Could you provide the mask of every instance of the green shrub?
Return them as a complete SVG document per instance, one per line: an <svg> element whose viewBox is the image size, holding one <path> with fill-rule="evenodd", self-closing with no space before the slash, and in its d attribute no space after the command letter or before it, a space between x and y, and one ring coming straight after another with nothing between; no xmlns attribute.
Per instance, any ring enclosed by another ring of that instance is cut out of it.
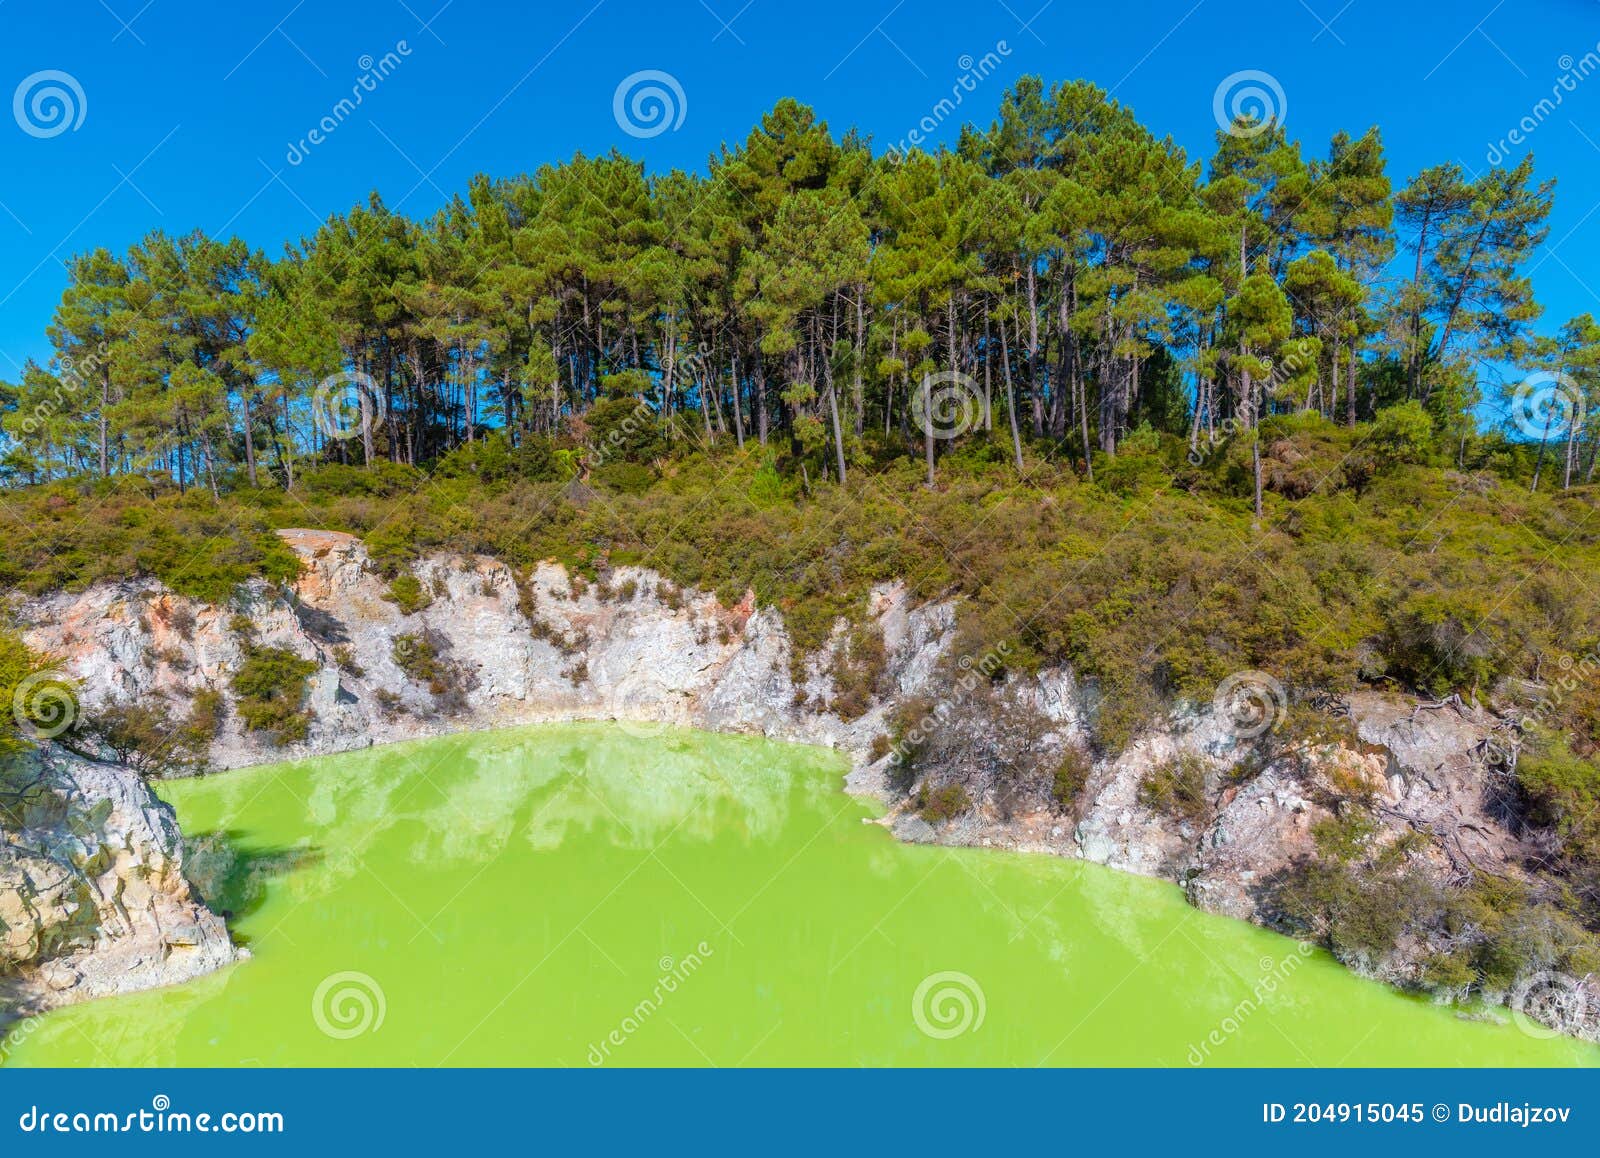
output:
<svg viewBox="0 0 1600 1158"><path fill-rule="evenodd" d="M942 823L971 810L972 802L964 786L957 784L948 784L935 789L924 781L915 799L915 805L922 819L931 824Z"/></svg>
<svg viewBox="0 0 1600 1158"><path fill-rule="evenodd" d="M1347 864L1361 859L1380 828L1369 814L1358 808L1348 808L1342 815L1313 824L1311 832L1314 843L1320 855L1341 864Z"/></svg>
<svg viewBox="0 0 1600 1158"><path fill-rule="evenodd" d="M1202 758L1186 754L1160 764L1148 771L1139 785L1138 796L1140 803L1154 811L1184 822L1199 824L1208 818L1212 806L1206 788L1207 764Z"/></svg>
<svg viewBox="0 0 1600 1158"><path fill-rule="evenodd" d="M33 652L16 632L0 627L0 703L10 708L0 712L0 760L22 745L22 736L38 731L47 734L72 725L80 716L77 688L68 678L56 676L54 657Z"/></svg>
<svg viewBox="0 0 1600 1158"><path fill-rule="evenodd" d="M1426 461L1433 443L1434 430L1433 421L1419 401L1413 400L1403 404L1384 408L1378 412L1371 431L1371 442L1381 461L1388 463L1420 463Z"/></svg>
<svg viewBox="0 0 1600 1158"><path fill-rule="evenodd" d="M197 694L185 719L175 721L165 701L152 698L133 703L101 706L81 720L69 740L74 748L85 744L98 756L111 758L147 777L156 777L203 769L210 745L220 727L224 703L219 692L207 690Z"/></svg>
<svg viewBox="0 0 1600 1158"><path fill-rule="evenodd" d="M310 675L319 670L316 661L302 659L284 648L251 646L247 649L245 660L230 681L236 697L236 710L246 730L267 732L274 743L281 745L304 739L308 732L311 717L304 705Z"/></svg>
<svg viewBox="0 0 1600 1158"><path fill-rule="evenodd" d="M336 664L341 670L358 679L365 675L365 670L356 659L353 649L347 645L339 645L334 648L333 653Z"/></svg>
<svg viewBox="0 0 1600 1158"><path fill-rule="evenodd" d="M426 684L437 678L441 670L441 661L435 645L423 635L401 634L392 639L391 656L396 664L407 677L417 682Z"/></svg>
<svg viewBox="0 0 1600 1158"><path fill-rule="evenodd" d="M879 691L887 666L887 653L881 629L874 622L858 626L848 634L836 651L830 669L834 691L831 709L845 721L855 720L868 710Z"/></svg>
<svg viewBox="0 0 1600 1158"><path fill-rule="evenodd" d="M1068 810L1072 808L1087 785L1093 767L1090 755L1078 746L1069 746L1063 754L1053 774L1051 790L1052 798L1059 809Z"/></svg>
<svg viewBox="0 0 1600 1158"><path fill-rule="evenodd" d="M440 707L456 709L464 706L464 694L469 688L470 682L457 664L447 658L448 645L444 638L430 631L419 634L401 634L392 641L391 654L395 663L409 679L426 686Z"/></svg>
<svg viewBox="0 0 1600 1158"><path fill-rule="evenodd" d="M405 615L414 614L431 605L433 598L432 594L426 590L416 576L408 572L396 576L389 584L384 598L396 604Z"/></svg>

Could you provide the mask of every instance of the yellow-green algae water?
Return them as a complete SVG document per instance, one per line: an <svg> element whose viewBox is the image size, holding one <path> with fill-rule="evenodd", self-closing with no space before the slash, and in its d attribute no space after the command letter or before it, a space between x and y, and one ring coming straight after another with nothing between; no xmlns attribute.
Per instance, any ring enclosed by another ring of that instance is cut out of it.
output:
<svg viewBox="0 0 1600 1158"><path fill-rule="evenodd" d="M871 809L841 792L842 761L817 749L675 731L644 735L602 725L550 727L438 739L164 785L189 835L224 834L240 856L213 892L253 959L187 986L64 1009L14 1031L9 1065L946 1065L1204 1065L1595 1064L1600 1052L1567 1039L1535 1037L1512 1024L1472 1021L1353 976L1325 956L1248 925L1195 912L1172 886L1054 857L902 845L867 821Z"/></svg>

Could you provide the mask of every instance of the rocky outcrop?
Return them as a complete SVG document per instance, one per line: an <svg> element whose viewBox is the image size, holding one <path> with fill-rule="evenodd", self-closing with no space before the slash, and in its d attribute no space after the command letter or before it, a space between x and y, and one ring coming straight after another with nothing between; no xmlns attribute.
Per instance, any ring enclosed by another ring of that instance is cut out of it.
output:
<svg viewBox="0 0 1600 1158"><path fill-rule="evenodd" d="M294 530L284 535L306 560L302 575L290 589L251 583L229 608L200 604L150 583L124 583L26 601L18 610L28 641L37 650L60 657L90 715L106 704L164 702L179 714L202 690L231 695L230 682L250 646L281 648L317 665L308 689L309 729L304 740L281 746L228 712L208 755L211 768L229 768L456 731L559 720L606 719L749 732L842 748L863 763L890 700L930 680L953 619L948 606L908 607L903 589L887 585L873 592L872 611L888 656L885 696L849 721L828 710L831 654L815 657L794 675L789 641L776 611L756 608L753 595L729 608L707 594L677 590L651 571L620 567L604 586L584 583L554 564L541 564L522 582L497 560L446 556L424 559L414 569L428 605L408 614L388 596L388 583L352 535ZM405 662L405 648L423 640L442 661L442 679L419 680Z"/></svg>
<svg viewBox="0 0 1600 1158"><path fill-rule="evenodd" d="M198 900L185 876L183 843L172 808L158 800L137 774L115 765L96 763L48 746L8 758L0 767L0 1007L28 1014L87 998L131 992L185 981L230 964L238 955L222 920Z"/></svg>
<svg viewBox="0 0 1600 1158"><path fill-rule="evenodd" d="M1368 796L1384 842L1420 832L1414 870L1443 882L1477 870L1516 876L1530 853L1503 821L1482 753L1495 725L1486 712L1460 704L1426 705L1370 692L1345 701L1350 730L1342 739L1268 750L1210 705L1181 705L1121 751L1089 757L1096 696L1063 670L992 680L996 655L954 657L955 608L947 603L912 604L903 586L881 585L870 596L865 624L877 646L856 654L861 633L842 621L819 652L798 660L779 614L748 595L730 606L708 593L676 588L652 571L624 566L589 584L548 562L521 576L492 558L436 555L417 562L405 610L358 538L323 531L285 531L305 566L292 586L251 583L228 608L196 603L150 582L130 582L23 601L16 610L32 647L59 656L91 715L108 704L166 703L176 718L201 691L232 699L231 681L251 648L280 648L310 663L305 738L281 746L228 710L207 755L210 767L224 768L332 752L440 733L557 720L610 719L638 729L668 724L750 733L841 749L850 759L849 790L884 802L884 824L905 840L1050 852L1177 881L1200 908L1282 928L1264 884L1311 851L1314 828L1352 790ZM1178 765L1202 778L1204 809L1158 808L1143 787L1154 770ZM917 782L962 786L964 805L953 818L931 822L907 790ZM1070 757L1085 765L1083 781L1063 800L1053 773ZM889 750L890 732L917 737L914 761ZM1386 964L1386 977L1403 982L1416 974L1416 958ZM417 647L427 650L427 666L410 662Z"/></svg>

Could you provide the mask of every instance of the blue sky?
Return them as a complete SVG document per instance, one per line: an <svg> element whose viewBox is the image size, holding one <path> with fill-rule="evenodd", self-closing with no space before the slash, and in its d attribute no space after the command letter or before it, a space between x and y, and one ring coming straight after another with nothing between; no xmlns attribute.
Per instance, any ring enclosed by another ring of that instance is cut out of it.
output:
<svg viewBox="0 0 1600 1158"><path fill-rule="evenodd" d="M1335 130L1382 126L1396 183L1423 166L1452 158L1478 173L1495 147L1514 160L1532 148L1541 174L1560 179L1551 236L1532 273L1550 325L1600 304L1600 71L1574 83L1554 109L1535 109L1600 41L1600 5L1591 0L1466 0L1452 4L1366 0L1304 0L1246 5L1215 0L1125 0L1092 4L1055 0L808 0L611 0L518 4L468 0L268 0L236 5L159 0L0 0L0 98L41 72L66 72L83 96L71 129L31 111L27 97L61 80L41 79L24 92L21 116L0 117L0 379L16 377L24 360L48 355L44 329L65 281L64 259L97 245L121 249L151 229L237 234L272 253L377 188L391 205L420 216L481 172L505 176L583 151L619 148L656 168L701 167L721 142L741 140L764 109L787 94L813 105L837 131L856 124L884 145L903 139L975 61L993 52L1000 63L931 138L953 142L961 119L990 120L1005 86L1023 73L1094 80L1197 156L1210 155L1217 85L1242 69L1268 72L1282 90L1288 130L1316 154ZM683 93L681 124L646 138L624 132L612 110L619 82L644 69L669 73ZM288 154L375 67L388 73L294 165ZM1506 139L1525 117L1534 125L1521 146Z"/></svg>

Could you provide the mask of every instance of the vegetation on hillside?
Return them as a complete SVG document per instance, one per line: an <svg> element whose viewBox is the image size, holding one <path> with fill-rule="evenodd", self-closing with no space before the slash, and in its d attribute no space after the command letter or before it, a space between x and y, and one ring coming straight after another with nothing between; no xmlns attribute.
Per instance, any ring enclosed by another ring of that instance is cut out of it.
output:
<svg viewBox="0 0 1600 1158"><path fill-rule="evenodd" d="M432 599L410 566L430 550L492 554L525 571L548 557L601 582L619 564L648 564L676 583L779 606L799 647L819 647L840 615L855 622L834 671L838 712L857 715L878 689L884 642L863 625L870 585L900 579L919 597L959 600L958 656L1005 655L994 676L1066 663L1085 681L1099 752L1114 750L1172 699L1206 700L1230 672L1266 670L1302 701L1368 685L1489 702L1521 725L1502 770L1510 825L1548 840L1527 887L1478 879L1441 900L1405 872L1411 849L1373 843L1366 802L1352 796L1283 891L1295 918L1352 957L1374 957L1430 921L1457 930L1430 967L1441 988L1494 984L1532 968L1582 966L1600 933L1600 624L1596 467L1600 444L1600 325L1586 315L1542 331L1526 267L1544 237L1554 192L1527 161L1472 177L1450 162L1392 183L1377 129L1307 152L1277 124L1236 121L1199 162L1090 85L1023 80L952 150L887 157L786 100L702 173L653 174L615 152L474 183L429 219L409 220L374 196L271 258L236 240L154 233L126 252L80 254L49 329L56 356L0 388L0 585L32 593L141 576L220 604L246 580L287 581L298 564L274 529L312 525L358 533L390 576L389 598L410 614ZM247 640L247 661L232 681L241 723L286 742L305 733L309 664ZM446 707L462 678L425 633L398 639L394 662ZM1144 786L1147 804L1196 823L1205 815L1198 768L1172 766ZM963 789L909 781L925 818L942 823L973 806ZM1064 811L1085 787L1089 753L1073 753L1048 788ZM133 711L99 725L106 744L133 744L163 722ZM213 709L182 724L190 752L218 725ZM0 686L33 670L0 646ZM1514 421L1487 426L1485 406L1508 401Z"/></svg>

